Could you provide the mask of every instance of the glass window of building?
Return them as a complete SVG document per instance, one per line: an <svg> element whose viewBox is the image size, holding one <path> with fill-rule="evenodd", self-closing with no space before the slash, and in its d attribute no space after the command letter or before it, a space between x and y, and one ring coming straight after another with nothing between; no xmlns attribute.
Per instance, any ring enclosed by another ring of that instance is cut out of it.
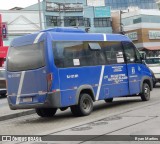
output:
<svg viewBox="0 0 160 144"><path fill-rule="evenodd" d="M60 26L60 18L57 16L46 16L46 25L49 26Z"/></svg>
<svg viewBox="0 0 160 144"><path fill-rule="evenodd" d="M84 18L83 20L85 28L86 27L90 27L90 19L89 18Z"/></svg>
<svg viewBox="0 0 160 144"><path fill-rule="evenodd" d="M67 16L69 17L64 17L64 26L81 26L90 27L90 19L88 18L84 18L81 16L76 16L78 17L72 16L71 17Z"/></svg>
<svg viewBox="0 0 160 144"><path fill-rule="evenodd" d="M81 16L75 16L77 17L73 16L68 17L70 16L66 17L64 17L64 26L83 26L84 25L83 22L83 17Z"/></svg>
<svg viewBox="0 0 160 144"><path fill-rule="evenodd" d="M158 4L157 6L156 0L105 0L105 4L108 6L111 6L111 9L114 10L121 10L119 9L123 10L128 8L129 7L137 7L141 9L158 9Z"/></svg>
<svg viewBox="0 0 160 144"><path fill-rule="evenodd" d="M140 15L136 16L125 18L122 20L123 25L125 25L125 26L139 23L160 23L160 16L157 16L153 15L155 16L151 15Z"/></svg>
<svg viewBox="0 0 160 144"><path fill-rule="evenodd" d="M94 26L97 27L111 27L111 23L110 18L94 18Z"/></svg>

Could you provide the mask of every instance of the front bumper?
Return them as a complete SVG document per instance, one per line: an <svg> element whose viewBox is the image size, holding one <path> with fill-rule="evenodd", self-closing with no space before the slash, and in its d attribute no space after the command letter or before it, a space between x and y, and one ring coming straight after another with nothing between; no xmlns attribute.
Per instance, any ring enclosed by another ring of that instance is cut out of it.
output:
<svg viewBox="0 0 160 144"><path fill-rule="evenodd" d="M13 105L13 101L11 99L12 96L9 96L7 97L9 106L11 110L22 109L26 109L41 108L59 108L60 106L60 92L56 92L52 93L49 93L45 95L45 97L46 97L43 103L42 100L40 103L39 100L40 99L42 98L40 97L44 97L44 95L42 96L41 95L37 96L37 102L23 103L25 102L21 103L21 101L19 104L15 104L15 102ZM16 100L16 97L15 98Z"/></svg>
<svg viewBox="0 0 160 144"><path fill-rule="evenodd" d="M156 73L154 74L155 80L156 82L160 82L160 73Z"/></svg>

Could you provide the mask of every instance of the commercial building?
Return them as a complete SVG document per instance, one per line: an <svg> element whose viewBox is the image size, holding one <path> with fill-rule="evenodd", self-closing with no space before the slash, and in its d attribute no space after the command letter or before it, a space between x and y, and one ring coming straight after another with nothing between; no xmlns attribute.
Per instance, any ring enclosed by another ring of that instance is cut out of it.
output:
<svg viewBox="0 0 160 144"><path fill-rule="evenodd" d="M146 51L147 55L150 56L159 56L160 54L160 11L156 10L138 10L134 11L125 13L122 14L122 18L123 30L127 36L128 35L131 38L136 46L141 50Z"/></svg>
<svg viewBox="0 0 160 144"><path fill-rule="evenodd" d="M35 32L40 30L39 17L39 12L35 10L34 11L22 10L0 10L0 14L2 15L2 21L6 23L7 25L7 38L3 41L5 46L9 46L11 40L16 37Z"/></svg>
<svg viewBox="0 0 160 144"><path fill-rule="evenodd" d="M108 7L102 4L90 5L91 4L89 0L87 4L87 1L85 0L78 0L80 1L70 0L65 1L63 0L46 0L48 1L43 1L44 18L45 22L45 28L56 27L54 26L71 27L75 27L87 30L89 32L101 33L102 32L110 33L112 32L111 19L111 11L110 7Z"/></svg>
<svg viewBox="0 0 160 144"><path fill-rule="evenodd" d="M158 9L157 2L156 4L157 0L105 0L105 5L110 6L112 10L125 10L129 8L130 7L136 7L140 9Z"/></svg>
<svg viewBox="0 0 160 144"><path fill-rule="evenodd" d="M75 27L83 29L88 32L99 33L118 33L122 31L123 27L126 27L127 25L123 26L121 21L121 17L123 14L119 11L115 11L120 9L127 13L129 9L140 9L138 8L147 9L158 9L157 5L156 0L42 0L40 9L41 13L41 17L42 29L50 28L55 27ZM8 40L4 41L4 45L9 45L10 41L15 37L29 33L35 32L41 29L40 26L39 13L39 9L38 4L35 4L25 8L18 8L16 7L11 10L5 11L0 9L0 13L2 14L3 21L7 23L8 27ZM112 10L114 11L112 14L111 11ZM128 18L130 17L125 17Z"/></svg>

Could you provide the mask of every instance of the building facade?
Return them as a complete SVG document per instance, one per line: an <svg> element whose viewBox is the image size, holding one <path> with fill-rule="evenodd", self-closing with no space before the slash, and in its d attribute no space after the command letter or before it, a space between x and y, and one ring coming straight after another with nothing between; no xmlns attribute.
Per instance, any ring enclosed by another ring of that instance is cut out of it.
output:
<svg viewBox="0 0 160 144"><path fill-rule="evenodd" d="M66 0L68 1L60 0L46 0L48 1L43 1L44 18L45 22L45 28L58 27L75 27L83 29L87 31L88 32L100 33L103 32L110 33L112 32L112 28L111 23L112 22L111 17L111 11L110 7L107 7L103 5L101 6L88 6L86 0L77 0L79 1L71 0Z"/></svg>
<svg viewBox="0 0 160 144"><path fill-rule="evenodd" d="M17 37L20 36L31 33L36 32L40 30L39 17L39 12L34 10L35 11L21 10L0 10L0 14L2 15L2 21L6 23L7 25L7 38L3 41L4 45L5 46L9 46L12 39Z"/></svg>
<svg viewBox="0 0 160 144"><path fill-rule="evenodd" d="M138 10L136 11L125 13L122 14L122 19L123 29L126 35L130 37L136 46L141 50L146 51L147 55L150 56L159 56L160 54L160 11L156 10Z"/></svg>
<svg viewBox="0 0 160 144"><path fill-rule="evenodd" d="M157 0L105 0L105 5L110 6L112 10L125 10L129 8L130 7L136 7L140 9L158 9Z"/></svg>

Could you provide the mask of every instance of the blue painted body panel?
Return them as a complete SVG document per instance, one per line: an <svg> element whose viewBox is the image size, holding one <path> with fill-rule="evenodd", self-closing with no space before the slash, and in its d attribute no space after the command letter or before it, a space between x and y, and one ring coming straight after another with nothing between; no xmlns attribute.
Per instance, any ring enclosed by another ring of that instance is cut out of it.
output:
<svg viewBox="0 0 160 144"><path fill-rule="evenodd" d="M116 34L93 34L85 33L82 31L76 31L68 30L62 29L64 30L59 29L53 30L45 30L40 32L44 32L43 33L37 42L45 41L45 47L44 49L46 66L42 68L33 70L27 71L25 73L24 79L20 96L20 100L18 104L24 104L24 105L36 103L45 103L47 96L48 92L60 91L60 107L64 107L69 106L76 104L76 93L79 87L83 85L89 85L94 89L95 98L97 95L97 100L121 96L125 96L140 93L140 85L142 77L146 75L150 77L151 75L148 69L145 65L141 64L122 64L108 65L104 66L104 73L102 78L102 82L99 93L97 92L100 80L102 66L96 66L65 68L57 68L54 63L54 59L52 47L54 41L104 41L104 35L106 36L106 41L127 41L131 42L129 38L123 35ZM16 101L22 72L11 72L7 71L8 91L9 98L12 104L16 106ZM37 34L32 34L22 37L14 39L11 45L14 46L19 46L23 45L32 44L35 40L39 33L35 33ZM46 78L48 73L52 73L53 77L52 85L51 89L47 92L47 80ZM27 97L32 97L32 102L23 102L23 98ZM132 72L134 67L134 73Z"/></svg>

